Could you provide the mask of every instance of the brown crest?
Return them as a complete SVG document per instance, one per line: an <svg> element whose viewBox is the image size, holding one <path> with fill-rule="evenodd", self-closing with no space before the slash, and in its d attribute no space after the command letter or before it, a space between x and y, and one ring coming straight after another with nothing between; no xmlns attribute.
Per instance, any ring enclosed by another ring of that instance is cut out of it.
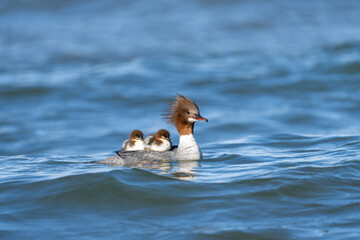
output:
<svg viewBox="0 0 360 240"><path fill-rule="evenodd" d="M194 102L182 95L177 93L177 96L176 101L171 104L169 108L165 114L162 114L163 118L167 120L168 123L173 124L175 125L177 120L178 121L185 123L187 122L187 118L186 113L190 111L199 113L199 111L198 107Z"/></svg>

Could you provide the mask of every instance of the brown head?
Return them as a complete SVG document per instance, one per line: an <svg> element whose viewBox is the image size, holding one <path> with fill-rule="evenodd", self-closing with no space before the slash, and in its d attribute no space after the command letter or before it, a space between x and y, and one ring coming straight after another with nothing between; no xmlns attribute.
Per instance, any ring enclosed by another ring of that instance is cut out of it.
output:
<svg viewBox="0 0 360 240"><path fill-rule="evenodd" d="M143 139L143 135L142 131L138 130L133 130L130 135L130 140L135 141L135 140L139 140Z"/></svg>
<svg viewBox="0 0 360 240"><path fill-rule="evenodd" d="M198 106L194 102L187 98L177 93L176 101L171 105L169 110L167 114L164 114L164 118L170 123L174 125L177 129L180 135L184 135L193 134L193 126L196 121L204 121L208 122L208 119L202 117L199 110Z"/></svg>
<svg viewBox="0 0 360 240"><path fill-rule="evenodd" d="M156 138L159 140L172 140L170 139L170 135L169 131L168 131L164 129L160 129L156 134Z"/></svg>

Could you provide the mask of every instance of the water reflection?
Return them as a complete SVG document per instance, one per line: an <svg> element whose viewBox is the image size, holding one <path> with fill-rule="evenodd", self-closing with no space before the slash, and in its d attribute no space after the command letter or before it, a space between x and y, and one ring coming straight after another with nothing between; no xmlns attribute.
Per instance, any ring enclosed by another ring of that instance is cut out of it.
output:
<svg viewBox="0 0 360 240"><path fill-rule="evenodd" d="M143 161L139 162L134 165L128 167L135 167L144 169L161 170L155 172L159 174L162 175L170 176L178 179L185 180L193 180L196 176L198 166L199 168L200 166L199 161L192 161L188 160L184 161L165 161L161 160L163 161Z"/></svg>
<svg viewBox="0 0 360 240"><path fill-rule="evenodd" d="M194 180L194 179L196 175L197 169L200 165L198 161L190 161L186 160L188 161L158 161L154 164L152 164L152 169L162 170L158 173L162 175L167 175L178 179L185 180Z"/></svg>

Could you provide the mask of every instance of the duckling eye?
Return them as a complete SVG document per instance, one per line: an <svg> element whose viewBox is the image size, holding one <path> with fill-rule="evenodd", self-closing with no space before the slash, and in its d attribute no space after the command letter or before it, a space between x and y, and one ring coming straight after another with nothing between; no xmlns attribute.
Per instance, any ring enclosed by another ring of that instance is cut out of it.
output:
<svg viewBox="0 0 360 240"><path fill-rule="evenodd" d="M190 113L188 110L187 112L188 116Z"/></svg>

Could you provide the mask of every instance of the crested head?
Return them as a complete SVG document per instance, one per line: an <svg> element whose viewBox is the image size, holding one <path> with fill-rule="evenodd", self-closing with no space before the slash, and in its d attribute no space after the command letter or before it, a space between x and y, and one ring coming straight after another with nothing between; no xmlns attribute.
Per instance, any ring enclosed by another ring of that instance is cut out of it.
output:
<svg viewBox="0 0 360 240"><path fill-rule="evenodd" d="M197 105L191 100L182 95L178 94L177 95L176 101L172 103L167 113L163 115L167 122L174 125L177 129L181 135L193 134L193 128L194 122L201 120L208 122L206 118L201 117L199 109Z"/></svg>
<svg viewBox="0 0 360 240"><path fill-rule="evenodd" d="M164 140L170 139L170 135L169 131L168 131L164 129L160 129L156 134L156 138L160 140L161 139L166 139Z"/></svg>
<svg viewBox="0 0 360 240"><path fill-rule="evenodd" d="M139 130L133 130L130 135L130 140L141 140L143 137L143 132Z"/></svg>

